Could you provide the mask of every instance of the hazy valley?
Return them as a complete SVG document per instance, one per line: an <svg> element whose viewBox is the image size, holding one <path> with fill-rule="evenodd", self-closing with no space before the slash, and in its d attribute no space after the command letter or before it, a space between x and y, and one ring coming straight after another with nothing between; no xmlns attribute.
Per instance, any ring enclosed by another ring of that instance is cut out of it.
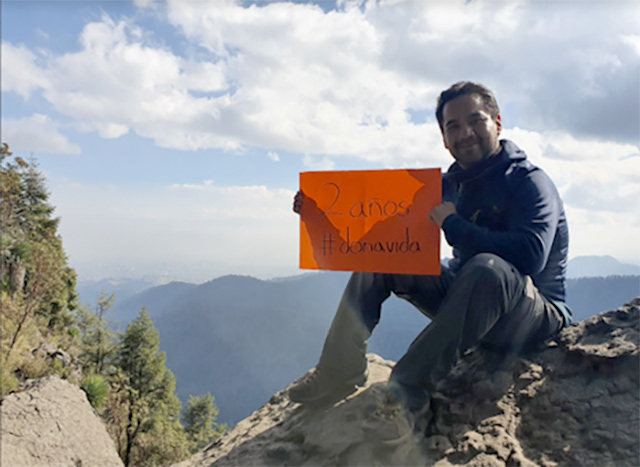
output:
<svg viewBox="0 0 640 467"><path fill-rule="evenodd" d="M100 284L80 284L79 288L84 300L100 286L109 293L125 292L107 316L119 330L136 316L143 306L147 308L160 334L160 348L167 353L167 366L175 373L177 381L176 393L184 403L190 395L208 392L215 396L220 413L219 420L233 424L250 414L277 392L315 365L331 320L349 276L340 272L307 273L292 278L266 281L246 276L224 276L199 285L175 282L149 288L126 296L133 286L145 286L142 282L113 281ZM582 277L567 280L568 302L574 311L575 320L580 321L603 311L617 308L640 294L640 275L615 275L604 277ZM429 321L407 302L392 296L383 306L381 321L370 341L369 350L387 359L396 361L419 332ZM577 259L579 264L597 268L598 256ZM634 272L627 264L620 268L602 267L603 271ZM603 264L612 264L609 258L601 256Z"/></svg>

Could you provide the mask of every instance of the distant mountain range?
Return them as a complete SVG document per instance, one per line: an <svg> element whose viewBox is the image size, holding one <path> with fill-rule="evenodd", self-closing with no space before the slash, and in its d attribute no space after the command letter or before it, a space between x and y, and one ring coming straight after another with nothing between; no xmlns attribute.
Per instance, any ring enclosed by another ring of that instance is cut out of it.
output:
<svg viewBox="0 0 640 467"><path fill-rule="evenodd" d="M596 277L603 277L617 275L640 275L640 266L621 262L611 256L579 256L570 260L568 264L567 273L567 278Z"/></svg>
<svg viewBox="0 0 640 467"><path fill-rule="evenodd" d="M151 288L168 283L165 274L155 280L149 276L143 279L131 278L109 278L98 280L84 280L80 278L77 288L82 301L93 306L102 291L116 294L116 301L120 302L129 297ZM604 277L612 275L640 275L640 266L621 262L610 256L578 256L568 262L567 278L594 277ZM298 276L273 279L275 281L290 281L311 273L304 273ZM445 258L442 262L447 263L449 258Z"/></svg>
<svg viewBox="0 0 640 467"><path fill-rule="evenodd" d="M216 399L220 412L220 421L234 423L247 416L270 397L316 364L327 331L349 276L341 271L305 274L292 278L265 281L246 276L225 276L200 285L176 282L150 288L118 301L108 315L122 329L145 305L154 320L161 337L161 349L167 353L167 366L175 373L177 380L177 393L184 404L189 396L210 392ZM574 311L576 320L581 320L603 311L614 309L640 295L640 276L612 276L608 277L569 279L567 301ZM397 360L429 320L405 301L392 297L383 305L382 319L370 341L369 350L391 360Z"/></svg>

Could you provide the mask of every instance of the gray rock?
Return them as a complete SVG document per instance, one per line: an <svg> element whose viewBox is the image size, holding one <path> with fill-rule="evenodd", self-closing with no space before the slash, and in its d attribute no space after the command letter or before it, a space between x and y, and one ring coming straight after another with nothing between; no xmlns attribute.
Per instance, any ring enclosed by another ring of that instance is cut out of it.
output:
<svg viewBox="0 0 640 467"><path fill-rule="evenodd" d="M423 428L406 443L393 449L373 444L364 438L361 427L367 408L381 399L383 382L387 379L393 364L369 354L370 377L366 386L347 399L326 410L312 411L291 402L284 391L277 394L265 405L212 444L179 466L286 465L393 465L476 466L581 466L616 467L640 465L640 362L639 357L640 297L623 307L575 324L562 331L554 343L517 355L503 355L482 348L467 353L434 394L429 413L418 425Z"/></svg>
<svg viewBox="0 0 640 467"><path fill-rule="evenodd" d="M77 387L55 376L29 381L0 401L1 429L1 461L3 466L123 466L113 443L106 429L89 403L84 392Z"/></svg>
<svg viewBox="0 0 640 467"><path fill-rule="evenodd" d="M49 342L42 342L39 346L31 350L31 354L32 358L47 360L48 365L52 361L59 362L61 368L67 369L67 373L70 379L80 380L82 374L82 367L81 363L70 355L56 344Z"/></svg>

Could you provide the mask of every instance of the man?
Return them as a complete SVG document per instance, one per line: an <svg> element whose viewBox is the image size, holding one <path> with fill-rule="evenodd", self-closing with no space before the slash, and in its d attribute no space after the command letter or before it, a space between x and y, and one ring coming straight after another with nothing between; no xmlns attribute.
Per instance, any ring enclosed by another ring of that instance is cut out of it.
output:
<svg viewBox="0 0 640 467"><path fill-rule="evenodd" d="M571 311L565 305L565 276L568 248L568 230L562 203L555 187L546 174L526 160L526 155L513 142L499 139L502 127L498 105L490 90L476 83L459 82L440 94L435 112L445 144L455 161L443 177L443 203L428 212L429 218L441 228L453 250L454 258L439 276L420 276L354 272L347 286L328 334L319 362L314 371L290 388L289 395L292 401L310 405L329 405L351 393L367 379L366 342L379 320L381 305L391 292L408 300L432 320L415 340L393 369L388 386L388 400L372 414L365 427L365 432L384 442L393 443L409 437L416 416L426 407L439 379L444 377L466 350L481 343L505 350L517 350L528 344L547 340L572 321ZM299 213L305 197L299 191L294 202L294 211Z"/></svg>

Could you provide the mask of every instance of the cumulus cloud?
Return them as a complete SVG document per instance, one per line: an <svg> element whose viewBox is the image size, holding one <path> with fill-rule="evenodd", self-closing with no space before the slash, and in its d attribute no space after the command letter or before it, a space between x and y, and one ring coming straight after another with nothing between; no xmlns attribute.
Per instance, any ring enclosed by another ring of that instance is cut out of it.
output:
<svg viewBox="0 0 640 467"><path fill-rule="evenodd" d="M2 61L2 65L1 82L3 91L14 91L25 99L28 99L33 91L46 87L48 83L47 76L37 64L38 58L36 54L24 46L17 46L3 40L1 49Z"/></svg>
<svg viewBox="0 0 640 467"><path fill-rule="evenodd" d="M76 155L81 153L81 148L77 145L69 141L67 137L60 133L61 124L52 120L50 117L40 114L35 114L30 117L17 119L9 118L3 118L2 123L2 134L3 140L10 143L12 149L37 154L72 154Z"/></svg>
<svg viewBox="0 0 640 467"><path fill-rule="evenodd" d="M390 32L381 56L382 66L410 74L420 81L425 80L443 87L464 78L483 82L495 90L501 105L514 109L515 124L540 131L549 130L565 131L603 139L620 139L626 142L637 142L640 123L638 107L640 96L638 77L639 58L637 50L629 46L637 32L640 6L637 2L591 2L579 4L572 2L511 1L474 1L455 0L448 2L405 2L400 9L392 2L367 2L365 15L377 30Z"/></svg>
<svg viewBox="0 0 640 467"><path fill-rule="evenodd" d="M577 16L574 2L555 3L519 0L515 2L454 0L449 2L379 1L338 2L338 9L324 12L318 5L278 2L251 4L229 0L213 2L186 2L169 0L164 6L167 21L178 29L195 50L205 51L186 58L153 40L153 35L126 18L116 21L106 16L86 25L80 37L81 51L51 56L39 67L32 51L6 43L9 67L21 71L3 79L3 88L25 95L41 87L56 110L81 122L84 129L94 131L106 138L116 138L130 131L154 140L158 146L185 149L221 148L233 151L249 146L314 154L355 157L386 164L444 163L437 127L428 122L412 122L411 111L432 111L438 91L465 77L481 81L495 89L503 108L508 108L514 125L540 131L554 130L600 139L637 143L639 122L637 15L640 5L635 2L587 3ZM138 6L147 8L152 2L140 1Z"/></svg>
<svg viewBox="0 0 640 467"><path fill-rule="evenodd" d="M8 44L2 48L8 50L8 57L3 57L3 90L12 90L25 96L36 89L43 89L43 95L57 111L76 120L79 130L96 131L104 138L117 138L132 130L144 137L155 139L158 145L184 149L196 149L204 147L221 147L238 148L236 138L202 128L203 120L216 119L227 98L197 98L189 93L197 91L213 92L226 86L221 64L196 62L176 56L168 50L152 43L144 31L128 20L114 21L105 14L101 21L89 23L85 26L79 39L82 49L78 52L47 56L46 63L39 67L36 63L35 56L27 50ZM18 70L6 75L5 70Z"/></svg>

